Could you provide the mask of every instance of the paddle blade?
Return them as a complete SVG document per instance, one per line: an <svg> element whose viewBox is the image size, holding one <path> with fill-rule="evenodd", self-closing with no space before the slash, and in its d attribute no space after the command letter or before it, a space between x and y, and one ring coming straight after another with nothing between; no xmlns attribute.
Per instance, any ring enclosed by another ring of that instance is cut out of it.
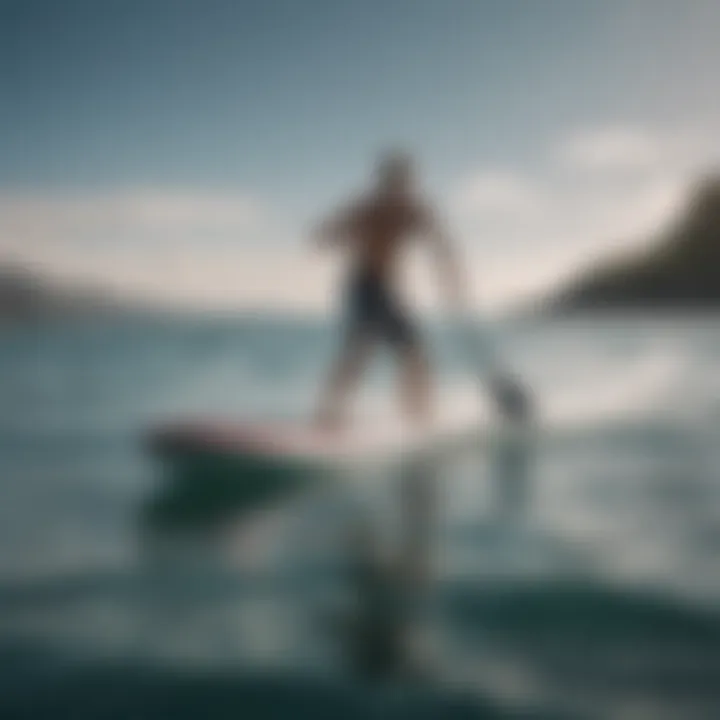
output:
<svg viewBox="0 0 720 720"><path fill-rule="evenodd" d="M533 404L529 391L516 379L504 374L494 374L490 380L490 392L500 412L506 419L516 422L526 422L533 416Z"/></svg>

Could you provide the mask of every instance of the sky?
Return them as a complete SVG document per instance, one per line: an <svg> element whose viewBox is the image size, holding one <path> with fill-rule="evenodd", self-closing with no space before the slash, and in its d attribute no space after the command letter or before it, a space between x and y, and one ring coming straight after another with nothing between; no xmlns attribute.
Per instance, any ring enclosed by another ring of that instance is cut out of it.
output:
<svg viewBox="0 0 720 720"><path fill-rule="evenodd" d="M161 303L224 308L279 308L314 311L329 309L338 263L312 251L306 237L311 223L368 183L377 154L387 147L402 147L415 154L426 194L433 200L463 254L475 297L485 308L501 307L544 290L598 259L642 247L679 212L693 182L717 167L720 103L716 76L720 70L720 4L711 0L207 0L0 0L0 260L32 266L51 276ZM430 302L431 271L419 260L409 282L423 301Z"/></svg>

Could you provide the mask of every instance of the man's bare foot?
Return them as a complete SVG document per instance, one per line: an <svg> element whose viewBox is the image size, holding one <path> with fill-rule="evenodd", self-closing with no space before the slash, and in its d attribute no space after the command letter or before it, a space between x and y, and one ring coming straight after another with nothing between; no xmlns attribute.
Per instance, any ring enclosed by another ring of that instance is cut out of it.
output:
<svg viewBox="0 0 720 720"><path fill-rule="evenodd" d="M346 425L345 420L339 412L323 410L317 414L314 423L316 427L324 433L338 434L344 430Z"/></svg>

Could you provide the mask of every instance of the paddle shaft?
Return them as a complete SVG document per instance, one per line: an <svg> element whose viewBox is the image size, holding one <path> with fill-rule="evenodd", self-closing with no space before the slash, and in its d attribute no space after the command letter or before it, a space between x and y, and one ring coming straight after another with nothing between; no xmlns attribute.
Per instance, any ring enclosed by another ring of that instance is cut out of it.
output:
<svg viewBox="0 0 720 720"><path fill-rule="evenodd" d="M515 376L508 371L498 359L496 353L485 335L481 331L476 322L465 319L461 321L462 327L461 334L463 347L468 360L472 365L482 386L491 396L500 414L507 419L518 421L527 419L531 411L530 396L528 391Z"/></svg>

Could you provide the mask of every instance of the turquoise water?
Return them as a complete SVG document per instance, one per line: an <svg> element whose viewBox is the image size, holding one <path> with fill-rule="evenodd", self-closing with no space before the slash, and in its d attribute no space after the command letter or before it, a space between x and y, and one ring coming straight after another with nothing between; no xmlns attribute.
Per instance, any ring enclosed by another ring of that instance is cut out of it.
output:
<svg viewBox="0 0 720 720"><path fill-rule="evenodd" d="M152 716L212 716L243 708L288 718L299 702L312 718L350 712L416 716L423 713L523 708L569 717L718 717L720 701L720 324L710 321L643 319L561 322L492 329L495 340L534 389L540 411L537 433L525 441L501 432L490 417L475 449L416 478L371 475L333 484L321 483L251 512L226 488L181 492L144 444L146 430L167 418L188 415L279 418L306 416L335 340L331 329L321 322L272 318L221 319L165 317L5 326L0 353L0 704L10 717L61 717L68 706L80 717L124 717L145 707ZM453 332L429 329L444 412L484 402ZM392 366L381 358L359 399L359 418L392 413ZM420 585L378 582L373 572L357 573L359 546L369 568L386 568L419 555L426 572ZM417 639L424 678L420 685L398 672L392 642L401 628ZM357 642L343 629L343 617L362 618L362 635L379 659L373 681L359 679ZM379 587L401 607L391 612L377 599Z"/></svg>

